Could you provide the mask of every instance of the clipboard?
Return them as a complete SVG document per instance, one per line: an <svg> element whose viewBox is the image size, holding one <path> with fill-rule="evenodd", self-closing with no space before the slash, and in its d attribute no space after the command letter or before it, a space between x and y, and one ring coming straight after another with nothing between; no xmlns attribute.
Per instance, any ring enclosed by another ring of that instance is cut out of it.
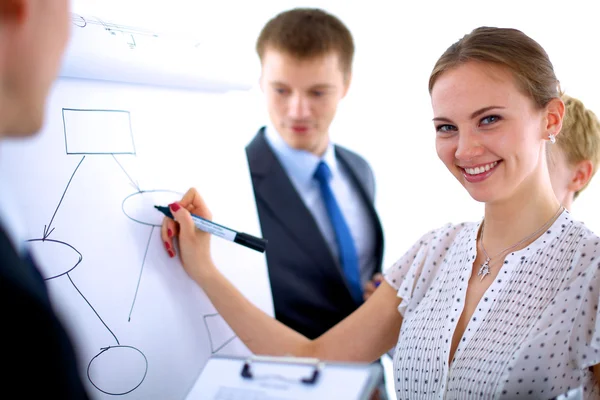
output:
<svg viewBox="0 0 600 400"><path fill-rule="evenodd" d="M185 400L327 400L337 398L348 400L369 400L382 376L382 366L377 364L325 362L310 358L256 356L244 357L214 356L208 361Z"/></svg>

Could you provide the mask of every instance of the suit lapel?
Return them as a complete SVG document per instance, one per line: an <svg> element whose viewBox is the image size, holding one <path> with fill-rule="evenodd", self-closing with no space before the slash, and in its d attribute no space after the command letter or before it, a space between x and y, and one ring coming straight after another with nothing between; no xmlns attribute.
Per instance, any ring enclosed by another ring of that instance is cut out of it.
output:
<svg viewBox="0 0 600 400"><path fill-rule="evenodd" d="M341 270L334 258L313 216L304 203L279 162L264 138L264 127L257 135L248 147L248 155L252 177L255 187L256 200L266 205L271 212L272 217L278 220L287 231L314 261L318 265L327 268L331 265L338 265L338 272L341 276Z"/></svg>

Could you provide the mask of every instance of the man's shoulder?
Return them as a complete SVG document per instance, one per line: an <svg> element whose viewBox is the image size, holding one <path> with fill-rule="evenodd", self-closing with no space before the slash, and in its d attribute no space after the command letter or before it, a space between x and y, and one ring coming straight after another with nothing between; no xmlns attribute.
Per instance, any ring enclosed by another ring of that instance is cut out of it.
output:
<svg viewBox="0 0 600 400"><path fill-rule="evenodd" d="M265 136L265 128L263 125L257 132L246 146L246 152L249 158L258 152L263 151L268 148L267 143Z"/></svg>
<svg viewBox="0 0 600 400"><path fill-rule="evenodd" d="M7 280L14 281L18 281L20 277L22 268L21 267L21 261L7 234L0 224L0 277Z"/></svg>
<svg viewBox="0 0 600 400"><path fill-rule="evenodd" d="M358 153L343 146L335 143L334 148L337 156L342 158L348 162L355 163L364 167L365 168L371 169L369 164L364 157L359 154Z"/></svg>
<svg viewBox="0 0 600 400"><path fill-rule="evenodd" d="M250 172L254 175L256 174L261 175L266 173L271 169L272 165L276 158L265 137L265 127L261 127L253 138L248 144L245 149Z"/></svg>

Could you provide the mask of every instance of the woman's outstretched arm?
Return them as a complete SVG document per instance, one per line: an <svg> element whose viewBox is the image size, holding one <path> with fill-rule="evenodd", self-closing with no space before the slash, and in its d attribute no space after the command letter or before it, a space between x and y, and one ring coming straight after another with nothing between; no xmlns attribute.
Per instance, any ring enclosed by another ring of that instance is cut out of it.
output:
<svg viewBox="0 0 600 400"><path fill-rule="evenodd" d="M211 214L203 200L195 189L190 189L184 196L181 201L170 206L176 222L169 218L165 218L162 228L162 238L174 252L173 239L178 238L180 259L187 273L205 292L217 310L237 335L254 354L283 356L314 357L326 360L337 361L371 362L377 359L396 344L402 320L397 308L400 303L395 291L385 280L367 302L349 316L320 337L315 340L310 340L264 313L241 294L220 272L213 263L210 253L210 235L195 228L190 213L211 220Z"/></svg>

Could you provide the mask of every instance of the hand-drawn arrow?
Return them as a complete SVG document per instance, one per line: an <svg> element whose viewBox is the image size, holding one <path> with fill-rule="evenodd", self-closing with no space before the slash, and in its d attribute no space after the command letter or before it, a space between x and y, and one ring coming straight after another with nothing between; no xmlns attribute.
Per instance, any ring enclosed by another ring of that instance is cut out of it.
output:
<svg viewBox="0 0 600 400"><path fill-rule="evenodd" d="M80 162L79 162L72 175L68 182L67 186L64 191L49 223L49 224L44 226L43 239L44 240L46 240L54 230L56 228L50 228L52 227L52 223L61 204L64 198L72 180L80 166L84 160L86 156L83 156Z"/></svg>
<svg viewBox="0 0 600 400"><path fill-rule="evenodd" d="M142 192L137 181L134 181L117 159L114 154L111 154L114 159L122 170L126 175L130 181L130 182L138 192Z"/></svg>

